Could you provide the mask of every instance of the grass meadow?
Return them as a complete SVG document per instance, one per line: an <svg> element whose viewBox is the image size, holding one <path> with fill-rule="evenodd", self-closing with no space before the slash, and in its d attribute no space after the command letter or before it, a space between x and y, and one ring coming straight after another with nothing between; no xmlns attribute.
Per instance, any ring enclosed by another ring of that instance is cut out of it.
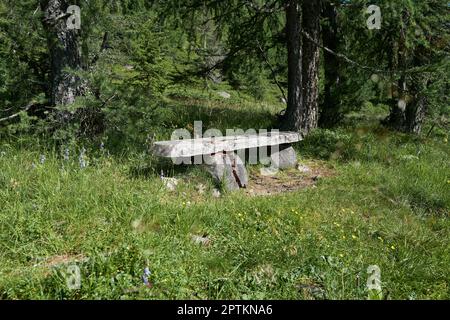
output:
<svg viewBox="0 0 450 320"><path fill-rule="evenodd" d="M333 174L317 177L313 185L288 192L253 197L243 190L232 193L223 192L220 198L211 196L216 187L210 177L196 166L175 167L151 156L145 149L110 152L95 145L86 145L87 168L81 168L78 157L82 145L70 146L69 160L64 160L60 150L35 137L9 137L0 139L0 299L367 299L368 266L377 265L381 272L382 299L450 299L450 171L448 133L435 130L428 136L415 137L392 132L380 126L378 120L386 110L380 105L350 115L340 127L330 130L319 129L295 146L300 162L325 168ZM283 105L274 99L261 103L234 93L228 101L212 93L179 90L166 96L167 112L164 129L156 133L157 140L168 139L173 128L192 126L194 120L203 120L205 128L270 128ZM158 177L162 167L167 175L181 178L175 191L168 190ZM78 271L80 282L76 290L68 284ZM143 285L142 275L146 267L150 269L149 285ZM205 237L207 243L197 243L192 237ZM253 173L259 169L254 166L248 169ZM280 174L288 177L292 173L288 171Z"/></svg>

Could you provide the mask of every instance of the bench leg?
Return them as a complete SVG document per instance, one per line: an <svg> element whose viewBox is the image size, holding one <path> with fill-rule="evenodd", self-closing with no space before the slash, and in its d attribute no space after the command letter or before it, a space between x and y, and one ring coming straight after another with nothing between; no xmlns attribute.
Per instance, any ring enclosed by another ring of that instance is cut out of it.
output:
<svg viewBox="0 0 450 320"><path fill-rule="evenodd" d="M206 168L208 172L212 175L217 182L224 184L227 190L236 190L240 188L246 188L248 184L248 175L243 160L236 154L231 152L229 153L219 153L209 156L205 156Z"/></svg>
<svg viewBox="0 0 450 320"><path fill-rule="evenodd" d="M281 169L285 169L292 168L296 167L298 163L296 153L292 146L288 145L280 145L278 149L279 150L272 150L271 155L271 166L275 168Z"/></svg>

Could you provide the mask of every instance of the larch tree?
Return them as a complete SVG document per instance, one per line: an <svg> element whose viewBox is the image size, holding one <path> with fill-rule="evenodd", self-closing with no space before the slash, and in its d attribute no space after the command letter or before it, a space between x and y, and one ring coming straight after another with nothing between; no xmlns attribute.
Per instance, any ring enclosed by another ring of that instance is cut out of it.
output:
<svg viewBox="0 0 450 320"><path fill-rule="evenodd" d="M318 126L318 109L319 87L318 79L319 75L319 58L320 48L318 44L320 41L320 13L321 7L320 0L303 1L295 0L288 0L285 7L286 13L286 34L288 54L288 95L287 108L281 128L287 130L298 131L305 135Z"/></svg>
<svg viewBox="0 0 450 320"><path fill-rule="evenodd" d="M299 130L304 122L303 105L303 101L302 78L303 74L302 69L302 56L301 11L301 7L298 0L288 0L285 7L286 15L286 35L288 55L287 59L288 63L288 93L287 108L283 118L281 128L285 130Z"/></svg>
<svg viewBox="0 0 450 320"><path fill-rule="evenodd" d="M319 73L320 31L320 22L321 0L302 1L298 0L249 1L245 0L238 0L231 2L221 2L209 0L190 0L182 3L168 2L170 8L176 7L182 17L192 16L194 12L211 12L211 19L215 19L219 28L225 28L228 32L226 40L229 50L224 61L228 61L240 54L259 54L262 49L261 43L270 38L284 38L283 44L287 50L286 62L287 68L287 108L281 119L280 128L284 130L288 130L300 132L306 135L318 125L318 106L319 88L318 77ZM285 21L279 29L267 29L268 21ZM215 66L221 66L225 64L222 60ZM268 57L263 53L264 61ZM274 46L280 45L277 42Z"/></svg>
<svg viewBox="0 0 450 320"><path fill-rule="evenodd" d="M447 69L449 65L448 52L449 31L448 24L448 8L446 4L440 1L432 0L417 2L403 0L389 6L390 10L398 14L386 14L388 23L398 30L391 38L392 54L390 58L389 65L392 73L396 73L396 85L393 89L393 98L390 114L385 123L398 130L417 134L421 133L426 114L432 114L438 106L444 104L442 92L435 92L440 87L442 91L448 83L448 79L439 72Z"/></svg>
<svg viewBox="0 0 450 320"><path fill-rule="evenodd" d="M438 0L400 0L396 1L382 0L377 2L381 16L381 28L371 29L367 28L363 20L368 18L361 13L366 12L367 2L363 0L354 0L341 6L340 14L343 18L339 25L343 31L340 38L348 56L358 63L343 63L341 70L346 78L341 80L341 86L345 82L352 84L345 93L347 106L354 92L358 93L360 100L386 104L390 107L389 116L381 122L394 130L417 134L421 133L425 118L441 111L442 106L446 104L444 91L448 83L445 71L449 69L448 48L449 38L448 15L448 4ZM377 79L375 82L380 95L377 99L368 87L369 79Z"/></svg>
<svg viewBox="0 0 450 320"><path fill-rule="evenodd" d="M324 93L323 102L320 109L319 125L322 127L329 127L337 123L340 119L339 108L337 98L337 90L339 86L340 79L339 72L339 60L337 56L327 51L324 51L323 63L324 71ZM323 2L322 11L322 17L323 21L322 26L322 38L323 46L337 53L339 46L338 13L339 2L332 3L331 0L328 0Z"/></svg>
<svg viewBox="0 0 450 320"><path fill-rule="evenodd" d="M61 106L73 104L78 96L83 95L84 87L82 81L75 73L83 69L81 54L81 32L76 26L72 27L70 24L76 22L70 19L77 19L68 10L71 3L66 0L40 0L40 6L43 13L42 21L47 37L48 49L51 61L51 91L50 102L52 106ZM60 121L65 122L70 121L70 112L64 111L58 111L58 117Z"/></svg>
<svg viewBox="0 0 450 320"><path fill-rule="evenodd" d="M311 0L309 1L303 1L302 7L303 15L302 23L303 27L303 31L307 36L303 35L302 44L302 69L303 111L302 121L300 127L295 129L308 133L317 127L319 115L319 79L320 49L319 45L321 36L320 31L320 22L321 0Z"/></svg>

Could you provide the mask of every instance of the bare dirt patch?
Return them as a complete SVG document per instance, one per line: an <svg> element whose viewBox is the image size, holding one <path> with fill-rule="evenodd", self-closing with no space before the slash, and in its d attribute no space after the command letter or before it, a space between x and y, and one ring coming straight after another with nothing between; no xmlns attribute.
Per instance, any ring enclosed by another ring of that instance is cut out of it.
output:
<svg viewBox="0 0 450 320"><path fill-rule="evenodd" d="M37 264L35 264L35 267L39 266L49 268L67 264L80 262L84 262L88 259L83 255L82 254L74 255L69 255L65 254L63 255L59 255L46 258L41 262Z"/></svg>
<svg viewBox="0 0 450 320"><path fill-rule="evenodd" d="M251 196L260 196L277 194L285 192L290 192L310 187L314 187L320 179L335 176L335 171L323 162L318 161L302 162L297 168L278 172L276 175L272 176L262 175L259 169L251 170L249 180L249 184L245 192Z"/></svg>

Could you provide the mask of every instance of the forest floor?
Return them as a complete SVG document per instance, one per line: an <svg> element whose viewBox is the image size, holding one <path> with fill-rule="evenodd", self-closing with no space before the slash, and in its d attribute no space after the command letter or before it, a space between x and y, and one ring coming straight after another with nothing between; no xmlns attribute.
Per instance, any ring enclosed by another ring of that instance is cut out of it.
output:
<svg viewBox="0 0 450 320"><path fill-rule="evenodd" d="M352 115L339 127L332 130L318 130L294 146L301 163L311 168L309 173L292 170L280 173L274 178L259 176L257 166L250 167L251 183L249 189L213 197L214 182L198 167L171 168L167 173L181 179L175 191L168 190L159 179L160 169L155 159L145 154L110 155L88 148L89 166L81 170L77 155L65 162L58 153L21 138L0 141L0 299L179 299L367 299L368 266L379 266L383 299L450 299L450 150L446 133L435 131L428 137L415 137L389 131L377 124L385 109L372 107ZM192 125L194 120L204 119L204 128L269 128L282 106L278 101L261 102L216 96L177 92L166 99L174 110L174 122ZM143 285L142 276L146 267L150 268L149 286ZM45 154L45 161L40 161L41 154Z"/></svg>

